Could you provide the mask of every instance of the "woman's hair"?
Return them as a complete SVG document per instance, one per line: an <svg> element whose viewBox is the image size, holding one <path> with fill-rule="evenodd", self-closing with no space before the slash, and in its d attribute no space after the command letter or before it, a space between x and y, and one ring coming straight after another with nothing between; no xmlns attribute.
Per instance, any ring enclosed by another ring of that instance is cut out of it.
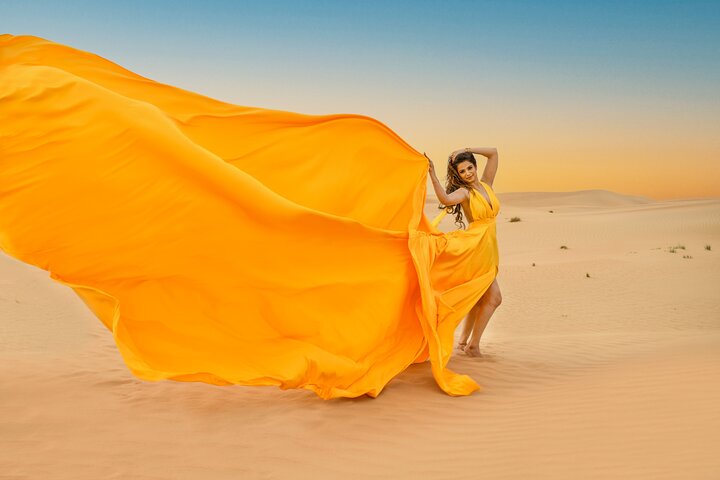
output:
<svg viewBox="0 0 720 480"><path fill-rule="evenodd" d="M460 188L470 188L464 180L460 176L457 171L457 165L463 162L468 161L472 163L477 169L477 163L472 153L468 152L462 152L454 157L453 161L448 161L446 181L446 193L451 193ZM455 223L460 228L465 228L465 224L463 220L462 204L457 204L453 206L445 206L440 204L439 209L446 209L449 214L455 214Z"/></svg>

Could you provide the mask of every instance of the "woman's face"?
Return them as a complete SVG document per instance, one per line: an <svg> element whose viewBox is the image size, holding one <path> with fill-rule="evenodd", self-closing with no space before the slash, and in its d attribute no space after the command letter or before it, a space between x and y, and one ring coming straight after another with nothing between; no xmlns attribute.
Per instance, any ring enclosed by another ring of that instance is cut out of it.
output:
<svg viewBox="0 0 720 480"><path fill-rule="evenodd" d="M459 175L465 182L469 183L473 183L475 179L476 173L476 167L469 161L463 161L456 166L457 171Z"/></svg>

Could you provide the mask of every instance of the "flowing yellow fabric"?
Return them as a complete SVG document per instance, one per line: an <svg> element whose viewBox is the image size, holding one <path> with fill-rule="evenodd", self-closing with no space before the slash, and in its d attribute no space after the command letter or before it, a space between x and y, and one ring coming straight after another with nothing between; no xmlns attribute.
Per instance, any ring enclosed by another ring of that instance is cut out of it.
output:
<svg viewBox="0 0 720 480"><path fill-rule="evenodd" d="M0 248L13 257L48 271L51 278L72 288L112 333L124 361L135 376L147 380L199 381L219 385L263 385L311 389L323 398L377 396L389 381L413 362L429 360L438 385L450 395L466 395L480 388L471 378L447 370L456 325L496 278L498 261L494 222L500 203L489 189L492 208L477 196L471 205L476 218L466 231L441 233L423 215L427 160L382 123L362 115L308 115L231 105L138 76L98 56L35 37L1 35L0 48Z"/></svg>

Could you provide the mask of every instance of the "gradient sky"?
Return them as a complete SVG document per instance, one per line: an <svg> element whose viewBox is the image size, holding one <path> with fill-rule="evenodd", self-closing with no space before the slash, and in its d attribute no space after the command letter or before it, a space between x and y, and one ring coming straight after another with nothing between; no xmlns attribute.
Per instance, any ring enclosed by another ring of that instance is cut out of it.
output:
<svg viewBox="0 0 720 480"><path fill-rule="evenodd" d="M354 113L372 116L387 124L419 151L425 151L441 166L451 150L468 146L496 146L500 153L500 168L494 184L496 192L601 189L656 198L720 197L720 1L368 1L117 1L31 1L1 0L0 5L0 33L35 35L100 55L144 76L232 103L315 114Z"/></svg>

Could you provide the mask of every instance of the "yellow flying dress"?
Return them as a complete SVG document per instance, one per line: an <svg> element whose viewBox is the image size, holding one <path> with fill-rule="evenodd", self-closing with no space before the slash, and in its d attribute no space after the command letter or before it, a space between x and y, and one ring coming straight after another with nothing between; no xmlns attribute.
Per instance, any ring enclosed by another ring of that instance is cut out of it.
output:
<svg viewBox="0 0 720 480"><path fill-rule="evenodd" d="M449 395L466 395L480 388L471 378L447 370L455 327L496 278L498 261L494 222L500 205L492 190L487 190L492 205L476 195L469 230L440 233L423 214L428 161L381 122L359 115L316 116L232 105L146 79L100 57L36 37L0 35L0 248L11 256L48 271L51 278L72 288L112 333L127 367L139 378L312 389L323 398L377 396L389 381L411 364L429 359L436 382Z"/></svg>

